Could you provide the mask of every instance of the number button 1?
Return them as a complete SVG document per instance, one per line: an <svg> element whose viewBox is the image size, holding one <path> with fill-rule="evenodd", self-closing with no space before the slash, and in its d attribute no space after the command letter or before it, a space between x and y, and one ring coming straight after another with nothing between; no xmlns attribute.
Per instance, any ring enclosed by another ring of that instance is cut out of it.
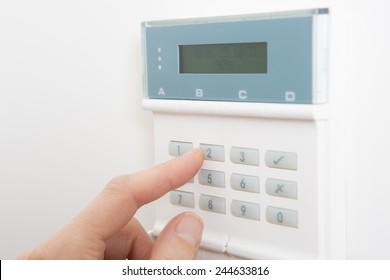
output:
<svg viewBox="0 0 390 280"><path fill-rule="evenodd" d="M179 156L193 149L193 145L191 142L187 142L171 141L169 144L169 155L174 156Z"/></svg>

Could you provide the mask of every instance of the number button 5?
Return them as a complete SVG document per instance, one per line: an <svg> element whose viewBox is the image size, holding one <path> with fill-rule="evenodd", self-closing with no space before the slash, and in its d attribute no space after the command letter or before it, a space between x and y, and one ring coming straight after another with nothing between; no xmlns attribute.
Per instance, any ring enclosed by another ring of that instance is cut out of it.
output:
<svg viewBox="0 0 390 280"><path fill-rule="evenodd" d="M225 173L220 171L215 171L211 170L201 169L198 174L198 179L200 184L204 185L217 187L224 188L225 186Z"/></svg>

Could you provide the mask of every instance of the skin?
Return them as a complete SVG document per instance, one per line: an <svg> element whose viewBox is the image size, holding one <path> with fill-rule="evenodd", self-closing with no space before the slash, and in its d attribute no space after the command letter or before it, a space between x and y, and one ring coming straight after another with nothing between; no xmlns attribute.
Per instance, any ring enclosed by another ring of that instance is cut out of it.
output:
<svg viewBox="0 0 390 280"><path fill-rule="evenodd" d="M169 222L159 236L156 241L152 240L138 221L133 217L139 207L159 198L171 190L181 186L190 180L200 168L203 162L203 152L199 149L195 149L182 156L175 158L146 170L133 174L119 176L110 181L102 191L85 209L53 236L34 249L20 255L17 259L195 259L198 250L203 230L203 222L197 215L187 212L178 215Z"/></svg>

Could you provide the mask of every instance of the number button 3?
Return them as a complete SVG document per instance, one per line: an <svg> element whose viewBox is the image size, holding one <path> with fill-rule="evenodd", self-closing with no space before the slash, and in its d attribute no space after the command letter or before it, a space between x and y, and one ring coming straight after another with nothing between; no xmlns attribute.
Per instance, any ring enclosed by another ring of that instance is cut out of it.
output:
<svg viewBox="0 0 390 280"><path fill-rule="evenodd" d="M253 165L258 166L259 164L259 153L257 149L246 148L238 147L232 147L230 151L230 158L233 163L249 165Z"/></svg>

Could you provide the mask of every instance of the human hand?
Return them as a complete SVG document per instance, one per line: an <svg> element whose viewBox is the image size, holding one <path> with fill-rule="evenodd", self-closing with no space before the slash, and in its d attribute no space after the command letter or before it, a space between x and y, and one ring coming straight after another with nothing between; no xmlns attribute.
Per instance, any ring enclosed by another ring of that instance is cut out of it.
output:
<svg viewBox="0 0 390 280"><path fill-rule="evenodd" d="M175 158L144 171L129 175L124 175L114 178L92 202L75 218L55 235L34 249L21 255L18 259L191 259L195 258L199 246L204 224L199 217L191 213L182 213L171 220L155 241L152 240L141 225L133 216L141 206L159 198L169 191L186 183L196 174L203 162L203 152L199 149L195 149L182 156Z"/></svg>

